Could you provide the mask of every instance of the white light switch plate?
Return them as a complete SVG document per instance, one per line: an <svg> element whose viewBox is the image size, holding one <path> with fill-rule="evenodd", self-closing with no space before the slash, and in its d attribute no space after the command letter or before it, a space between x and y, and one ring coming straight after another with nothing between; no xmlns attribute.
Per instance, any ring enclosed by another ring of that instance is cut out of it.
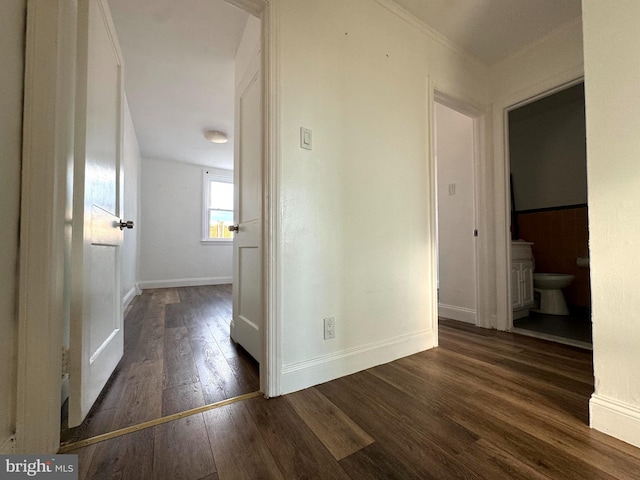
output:
<svg viewBox="0 0 640 480"><path fill-rule="evenodd" d="M312 150L312 133L311 129L306 129L308 128L301 127L300 130L300 147L304 149L311 150Z"/></svg>

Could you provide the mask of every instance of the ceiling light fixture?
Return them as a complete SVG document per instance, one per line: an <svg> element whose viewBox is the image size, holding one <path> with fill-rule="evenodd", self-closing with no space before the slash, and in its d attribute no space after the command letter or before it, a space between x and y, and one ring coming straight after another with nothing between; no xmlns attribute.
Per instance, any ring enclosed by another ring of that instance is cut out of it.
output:
<svg viewBox="0 0 640 480"><path fill-rule="evenodd" d="M214 143L223 144L228 142L228 136L224 133L219 131L213 130L208 130L204 132L204 137L208 140Z"/></svg>

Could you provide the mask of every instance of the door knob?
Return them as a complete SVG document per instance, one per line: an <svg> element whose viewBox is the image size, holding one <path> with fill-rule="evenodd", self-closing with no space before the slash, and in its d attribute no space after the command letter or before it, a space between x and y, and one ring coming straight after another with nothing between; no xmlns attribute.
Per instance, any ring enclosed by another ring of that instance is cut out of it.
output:
<svg viewBox="0 0 640 480"><path fill-rule="evenodd" d="M132 221L124 221L120 220L120 222L116 225L122 230L126 229L124 228L131 229L134 227L134 222Z"/></svg>
<svg viewBox="0 0 640 480"><path fill-rule="evenodd" d="M233 225L230 225L228 226L228 230L231 232L239 232L239 225L237 224Z"/></svg>

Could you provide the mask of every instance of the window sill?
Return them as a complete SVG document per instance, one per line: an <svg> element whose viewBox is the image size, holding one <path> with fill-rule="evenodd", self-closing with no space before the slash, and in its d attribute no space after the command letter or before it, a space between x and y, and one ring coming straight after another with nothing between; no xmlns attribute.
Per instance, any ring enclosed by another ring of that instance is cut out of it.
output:
<svg viewBox="0 0 640 480"><path fill-rule="evenodd" d="M200 241L201 245L205 245L210 246L215 245L224 246L228 246L233 245L233 240L231 239L224 239L216 240L202 240Z"/></svg>

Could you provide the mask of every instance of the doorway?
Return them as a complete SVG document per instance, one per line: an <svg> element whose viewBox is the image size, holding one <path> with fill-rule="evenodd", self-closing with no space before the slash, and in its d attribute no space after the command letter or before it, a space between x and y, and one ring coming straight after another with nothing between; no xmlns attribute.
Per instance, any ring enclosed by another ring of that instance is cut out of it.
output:
<svg viewBox="0 0 640 480"><path fill-rule="evenodd" d="M588 224L584 85L581 80L526 101L507 109L505 124L508 142L508 167L510 174L511 236L511 268L512 331L590 349L592 344L588 236ZM530 280L514 282L517 265L524 262L531 265ZM547 284L546 277L553 279L563 279L563 283L551 289ZM525 244L530 251L528 259L520 258Z"/></svg>
<svg viewBox="0 0 640 480"><path fill-rule="evenodd" d="M447 97L437 94L434 102L436 199L437 263L438 316L475 325L479 325L478 290L477 219L477 191L476 186L477 130L476 119L461 110L459 105Z"/></svg>
<svg viewBox="0 0 640 480"><path fill-rule="evenodd" d="M125 339L124 356L83 424L71 433L69 440L73 441L146 422L260 390L258 364L229 339L229 332L233 314L231 288L233 247L227 236L211 238L211 210L220 211L225 206L206 204L201 213L202 197L202 165L149 154L148 125L141 121L139 133L142 184L138 187L142 198L140 221L135 223L142 231L137 247L143 257L145 272L136 277L142 280L155 279L142 283L144 293L132 303L124 325ZM195 23L194 17L183 18L176 10L162 12L167 16L158 20L156 10L130 12L131 4L111 2L116 30L125 51L131 53L129 66L151 52L131 46L131 26L125 23L134 12L139 15L134 39L140 40L145 19L151 18L151 33L165 25L170 30L178 25ZM242 51L256 64L260 64L260 20L221 2L215 17L209 9L194 15L200 20L198 27L208 27L207 20L231 24L231 19L221 19L224 13L234 16L236 37L229 40L231 54ZM124 161L136 135L136 121L147 120L144 110L152 107L134 91L157 92L168 83L182 91L189 90L190 83L155 82L143 75L143 89L139 80L128 82L132 93L128 99L132 110L129 130L125 129ZM237 64L249 71L246 58L241 62L237 53L236 61L219 73L221 86L211 85L227 93L228 128L233 129L233 112L240 94ZM184 130L158 122L158 127L178 144ZM239 144L249 128L240 122L228 135ZM155 104L167 103L169 113L179 103L189 99L169 98L159 95ZM253 142L258 172L262 170L261 136L258 130L258 142ZM164 55L176 62L180 49L165 44ZM196 140L209 147L213 156L222 149L198 135ZM232 142L227 146L227 162L234 166L234 151ZM226 264L227 270L223 276L216 272L208 273L208 268ZM252 188L255 203L261 203L262 196L259 189ZM261 127L262 117L258 109L251 121ZM201 216L206 217L205 236L200 237ZM233 183L233 173L225 169L226 184ZM263 85L256 73L255 88L259 93ZM131 270L131 265L124 263L123 270ZM243 49L245 38L252 44ZM208 96L190 91L191 96ZM193 150L183 153L187 160ZM262 303L259 298L256 302L259 311ZM259 94L254 104L261 105ZM152 66L142 64L146 69L153 70ZM127 256L126 244L121 251ZM262 286L252 285L257 292ZM233 188L229 201L233 204ZM261 204L254 209L262 212ZM114 11L115 4L122 8ZM257 282L262 280L258 271ZM168 229L167 219L172 219Z"/></svg>

